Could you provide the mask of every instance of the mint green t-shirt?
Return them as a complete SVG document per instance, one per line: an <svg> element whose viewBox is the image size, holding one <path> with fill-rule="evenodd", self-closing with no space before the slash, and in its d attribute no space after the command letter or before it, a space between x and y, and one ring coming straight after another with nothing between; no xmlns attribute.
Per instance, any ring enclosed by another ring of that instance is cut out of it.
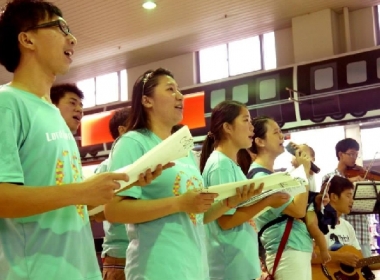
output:
<svg viewBox="0 0 380 280"><path fill-rule="evenodd" d="M228 230L222 230L216 220L206 225L208 259L210 268L210 279L215 280L240 280L255 279L261 276L261 272L258 250L257 234L250 222L246 222L238 226ZM246 177L239 166L229 158L222 153L214 150L207 161L202 174L206 187L221 184L246 180ZM233 215L237 209L232 209L224 214Z"/></svg>
<svg viewBox="0 0 380 280"><path fill-rule="evenodd" d="M37 186L60 185L82 181L82 170L78 148L72 134L55 106L46 102L34 95L6 85L0 88L0 182L20 184L32 187ZM100 280L101 276L95 253L95 249L86 206L79 205L67 207L37 215L21 218L0 218L0 280L39 280L43 279L66 280Z"/></svg>
<svg viewBox="0 0 380 280"><path fill-rule="evenodd" d="M293 223L291 231L286 245L285 250L289 248L299 251L306 252L312 252L313 250L312 240L305 224L303 221L295 219ZM285 230L286 221L282 222L274 225L265 230L261 238L262 243L265 249L268 254L275 254L278 250L279 245L281 241L282 236ZM293 197L289 201L280 207L276 208L271 208L255 219L256 225L259 231L263 226L276 218L281 216L284 209L293 201ZM254 168L262 168L264 167L256 163L252 163L249 170L251 170ZM257 178L269 175L263 172L259 172L252 178Z"/></svg>
<svg viewBox="0 0 380 280"><path fill-rule="evenodd" d="M129 242L127 235L126 228L126 224L115 223L111 223L107 221L103 221L103 229L105 234L102 246L103 250L102 251L102 257L108 256L116 258L125 258ZM95 173L100 173L108 171L109 159L106 159L101 163L95 171Z"/></svg>
<svg viewBox="0 0 380 280"><path fill-rule="evenodd" d="M138 279L161 280L165 279L200 280L209 279L205 243L205 235L202 214L190 214L181 212L143 223L127 225L127 233L130 241L127 251L125 273L126 279ZM144 200L153 200L181 195L190 189L203 188L203 180L190 151L188 156L175 161L175 166L164 170L161 175L154 180L149 185L142 187L134 187L119 194L121 195ZM118 140L110 157L109 170L113 171L130 164L134 162L162 141L158 136L146 129L131 131L125 134Z"/></svg>

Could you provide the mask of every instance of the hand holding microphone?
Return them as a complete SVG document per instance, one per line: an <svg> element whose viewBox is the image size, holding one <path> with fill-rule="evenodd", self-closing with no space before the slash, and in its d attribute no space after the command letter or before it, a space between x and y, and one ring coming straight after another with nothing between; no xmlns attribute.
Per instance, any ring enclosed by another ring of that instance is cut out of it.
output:
<svg viewBox="0 0 380 280"><path fill-rule="evenodd" d="M291 142L284 148L288 151L288 152L294 156L296 156L297 147L298 147L297 145ZM319 173L321 169L312 162L309 163L311 163L310 170L314 172L315 173ZM309 147L306 145L305 145L305 146Z"/></svg>

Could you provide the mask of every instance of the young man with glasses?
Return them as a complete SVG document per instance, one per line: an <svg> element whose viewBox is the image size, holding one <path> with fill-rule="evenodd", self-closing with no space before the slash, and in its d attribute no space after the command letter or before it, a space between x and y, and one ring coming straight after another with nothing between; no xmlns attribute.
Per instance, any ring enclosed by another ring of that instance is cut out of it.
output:
<svg viewBox="0 0 380 280"><path fill-rule="evenodd" d="M59 280L101 280L101 275L96 258L86 205L95 205L105 204L113 198L115 190L121 187L116 180L129 180L125 174L103 173L83 182L79 151L72 134L58 110L50 101L50 89L57 75L67 73L77 40L70 32L60 10L52 4L41 0L14 0L4 7L0 15L0 62L8 71L13 73L13 80L0 88L0 247L0 280L50 279Z"/></svg>
<svg viewBox="0 0 380 280"><path fill-rule="evenodd" d="M346 170L356 165L356 160L358 157L359 147L359 143L355 140L351 138L345 138L337 143L335 148L338 161L338 165L334 172L332 172L324 176L322 181L327 180L332 174L337 175L342 177L346 177L345 174ZM365 214L361 215L345 215L344 217L354 228L361 247L363 256L366 257L370 257L371 255L370 243L369 220L369 216ZM363 178L359 176L348 178L351 182L363 181Z"/></svg>

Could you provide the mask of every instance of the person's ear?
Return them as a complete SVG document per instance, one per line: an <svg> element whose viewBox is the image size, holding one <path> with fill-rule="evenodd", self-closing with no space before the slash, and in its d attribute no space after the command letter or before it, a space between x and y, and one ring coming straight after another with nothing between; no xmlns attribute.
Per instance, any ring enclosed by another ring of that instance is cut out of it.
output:
<svg viewBox="0 0 380 280"><path fill-rule="evenodd" d="M123 135L126 131L126 127L124 126L118 126L118 130L119 136Z"/></svg>
<svg viewBox="0 0 380 280"><path fill-rule="evenodd" d="M18 36L18 41L21 47L32 50L35 48L34 42L34 38L31 33L25 32L20 32Z"/></svg>
<svg viewBox="0 0 380 280"><path fill-rule="evenodd" d="M339 196L337 194L333 193L331 193L330 196L330 201L333 202L337 202L339 200Z"/></svg>
<svg viewBox="0 0 380 280"><path fill-rule="evenodd" d="M262 139L258 137L255 138L255 143L257 147L264 148L265 146L265 140Z"/></svg>
<svg viewBox="0 0 380 280"><path fill-rule="evenodd" d="M227 122L224 122L222 128L223 126L223 130L225 134L232 134L233 130L233 129L232 125Z"/></svg>
<svg viewBox="0 0 380 280"><path fill-rule="evenodd" d="M153 105L153 100L149 97L145 95L142 96L142 101L141 101L143 106L146 108L151 108Z"/></svg>

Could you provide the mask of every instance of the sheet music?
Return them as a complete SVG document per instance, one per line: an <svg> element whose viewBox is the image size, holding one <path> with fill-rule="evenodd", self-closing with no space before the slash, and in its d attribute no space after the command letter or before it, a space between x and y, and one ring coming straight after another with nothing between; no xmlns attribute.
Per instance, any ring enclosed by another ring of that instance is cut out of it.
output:
<svg viewBox="0 0 380 280"><path fill-rule="evenodd" d="M376 200L356 200L358 201L354 201L351 211L354 212L372 213L374 209L376 202Z"/></svg>
<svg viewBox="0 0 380 280"><path fill-rule="evenodd" d="M144 174L149 168L153 172L159 164L163 165L188 155L190 150L194 147L193 139L189 129L187 126L183 126L183 127L167 138L134 162L134 163L112 172L119 173L126 173L129 177L129 182L118 181L121 187L114 193L118 193L125 190L130 184L136 182L140 174ZM88 212L90 216L102 212L104 208L103 206L99 206Z"/></svg>
<svg viewBox="0 0 380 280"><path fill-rule="evenodd" d="M352 207L351 212L364 213L371 213L374 211L375 205L377 201L377 197L380 190L380 181L369 182L367 181L362 181L360 182L356 182L354 183L355 189L353 206Z"/></svg>
<svg viewBox="0 0 380 280"><path fill-rule="evenodd" d="M267 196L273 193L281 191L287 191L297 194L306 190L303 184L307 184L306 176L303 170L303 167L299 167L290 173L288 172L277 172L264 177L250 179L244 180L237 182L227 183L209 187L202 192L214 193L218 193L218 200L222 200L229 197L236 195L236 188L243 188L243 186L248 185L255 183L255 187L258 188L262 182L264 184L263 193L259 195L262 199ZM256 196L238 206L247 206L248 204L252 204L258 201ZM270 194L269 191L273 191ZM297 177L293 176L296 175Z"/></svg>

